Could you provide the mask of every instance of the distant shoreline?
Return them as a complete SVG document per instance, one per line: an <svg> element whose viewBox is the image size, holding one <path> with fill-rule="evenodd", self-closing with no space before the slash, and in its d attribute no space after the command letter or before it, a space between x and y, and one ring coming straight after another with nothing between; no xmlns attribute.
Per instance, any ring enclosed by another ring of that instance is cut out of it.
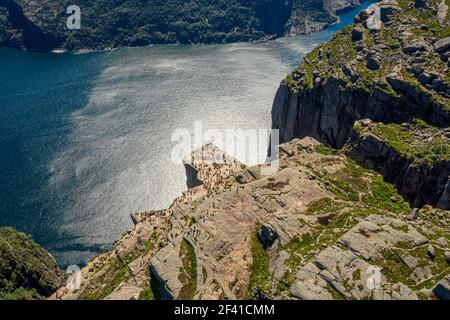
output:
<svg viewBox="0 0 450 320"><path fill-rule="evenodd" d="M293 37L297 36L308 35L319 32L338 24L341 23L341 19L340 15L344 14L362 7L364 3L371 0L361 0L361 5L356 7L347 7L341 10L336 11L337 20L332 23L325 24L309 32L307 30L294 34L286 34L282 36L272 35L268 35L260 39L249 41L218 42L208 43L194 43L186 44L178 42L176 43L162 43L133 46L120 46L101 49L91 49L89 48L73 50L69 50L62 48L57 48L49 50L36 49L32 49L21 47L2 45L0 47L4 47L8 48L17 49L28 52L30 52L60 54L85 54L99 52L107 52L127 48L142 48L165 45L182 46L215 45L237 43L263 43L287 37ZM379 2L373 0L370 2Z"/></svg>

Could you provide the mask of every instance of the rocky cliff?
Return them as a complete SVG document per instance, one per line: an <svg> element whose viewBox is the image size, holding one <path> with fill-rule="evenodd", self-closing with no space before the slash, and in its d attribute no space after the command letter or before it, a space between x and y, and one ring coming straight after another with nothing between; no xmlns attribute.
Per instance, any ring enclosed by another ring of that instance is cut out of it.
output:
<svg viewBox="0 0 450 320"><path fill-rule="evenodd" d="M366 119L356 123L353 131L345 147L346 152L354 159L366 167L378 171L389 181L393 181L397 185L399 192L415 206L420 207L426 204L431 204L441 208L449 208L450 194L450 161L448 157L450 150L448 143L449 129L438 129L416 120L412 123L392 124L374 123Z"/></svg>
<svg viewBox="0 0 450 320"><path fill-rule="evenodd" d="M379 174L359 166L341 152L327 148L310 137L300 140L294 140L280 146L280 170L270 176L261 176L261 166L247 168L230 161L219 166L193 161L193 167L201 184L187 191L166 210L132 215L136 226L116 242L112 251L101 255L90 261L82 271L82 283L78 291L63 287L51 299L335 299L419 299L444 298L448 293L447 278L450 273L449 212L428 207L413 211L392 185L385 182ZM381 270L379 280L374 287L370 285L373 274L371 270ZM220 178L212 173L220 170Z"/></svg>
<svg viewBox="0 0 450 320"><path fill-rule="evenodd" d="M386 175L387 180L396 184L403 195L415 205L420 206L426 203L449 209L448 195L449 127L450 119L450 82L449 73L450 39L449 34L450 16L448 12L449 2L444 0L416 1L383 1L374 5L355 18L355 24L341 31L328 42L321 45L308 55L298 69L284 80L277 93L273 107L273 127L279 129L282 142L297 137L311 136L330 146L342 148L351 137L349 152L359 163L368 165ZM372 133L367 137L358 136L359 132L354 130L355 120L369 119L375 122L401 125L401 130L394 126L378 128L378 132L385 136L377 140ZM417 121L428 130L415 130Z"/></svg>

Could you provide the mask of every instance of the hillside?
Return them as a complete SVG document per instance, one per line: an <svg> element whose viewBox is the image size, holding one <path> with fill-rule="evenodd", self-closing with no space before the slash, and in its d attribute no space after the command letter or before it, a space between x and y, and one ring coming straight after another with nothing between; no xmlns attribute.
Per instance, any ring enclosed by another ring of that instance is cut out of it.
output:
<svg viewBox="0 0 450 320"><path fill-rule="evenodd" d="M305 1L295 0L291 1L279 0L222 0L218 1L202 0L171 0L167 1L151 0L123 0L117 1L105 0L99 1L81 0L76 3L81 8L82 20L82 30L67 30L65 9L73 3L67 0L47 0L41 1L19 0L1 0L0 5L0 45L46 50L61 48L70 50L91 49L103 49L124 46L138 46L167 43L215 43L245 41L251 41L290 34L307 33L321 29L337 20L336 12L342 11L360 5L359 0L311 0Z"/></svg>
<svg viewBox="0 0 450 320"><path fill-rule="evenodd" d="M50 254L37 244L28 236L9 228L0 228L0 300L26 300L43 299L49 296L59 287L63 284L64 277L62 273L58 268L56 262Z"/></svg>

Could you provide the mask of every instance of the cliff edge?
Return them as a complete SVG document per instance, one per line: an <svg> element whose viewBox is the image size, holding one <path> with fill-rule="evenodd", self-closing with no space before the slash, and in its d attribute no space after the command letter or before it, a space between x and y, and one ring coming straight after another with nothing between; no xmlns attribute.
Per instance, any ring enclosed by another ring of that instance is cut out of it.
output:
<svg viewBox="0 0 450 320"><path fill-rule="evenodd" d="M114 244L114 249L91 260L82 271L82 283L78 290L62 287L50 299L308 299L442 299L449 293L446 283L450 276L450 246L448 236L449 212L429 207L413 210L391 185L375 172L361 167L341 152L327 148L312 138L293 140L280 146L280 170L270 176L260 176L260 166L236 168L234 161L219 168L223 175L221 180L210 174L213 167L196 165L197 176L203 177L200 185L187 191L165 210L132 215L136 226ZM378 283L371 287L372 270L380 270Z"/></svg>
<svg viewBox="0 0 450 320"><path fill-rule="evenodd" d="M341 148L348 142L348 151L358 162L378 171L398 187L401 193L415 206L419 207L428 204L446 209L450 208L449 195L449 172L450 146L449 142L450 96L449 58L450 54L450 17L448 0L413 1L405 0L386 0L372 6L355 18L355 24L337 33L330 41L319 46L307 56L299 67L283 81L277 93L272 110L273 127L279 129L282 142L298 137L311 136L331 147ZM355 126L357 120L364 119L379 123L378 129L369 132L360 130L361 126Z"/></svg>

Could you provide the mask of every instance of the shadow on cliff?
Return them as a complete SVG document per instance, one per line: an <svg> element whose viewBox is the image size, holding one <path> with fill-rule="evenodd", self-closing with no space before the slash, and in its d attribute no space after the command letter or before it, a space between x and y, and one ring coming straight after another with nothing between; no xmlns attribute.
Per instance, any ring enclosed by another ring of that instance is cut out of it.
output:
<svg viewBox="0 0 450 320"><path fill-rule="evenodd" d="M30 50L43 51L48 51L58 47L61 43L61 41L52 35L45 32L32 22L24 15L23 10L14 0L0 0L0 7L5 7L9 13L9 20L13 27L21 32L23 37L23 43L10 43L9 45L16 47L23 45L23 47Z"/></svg>

